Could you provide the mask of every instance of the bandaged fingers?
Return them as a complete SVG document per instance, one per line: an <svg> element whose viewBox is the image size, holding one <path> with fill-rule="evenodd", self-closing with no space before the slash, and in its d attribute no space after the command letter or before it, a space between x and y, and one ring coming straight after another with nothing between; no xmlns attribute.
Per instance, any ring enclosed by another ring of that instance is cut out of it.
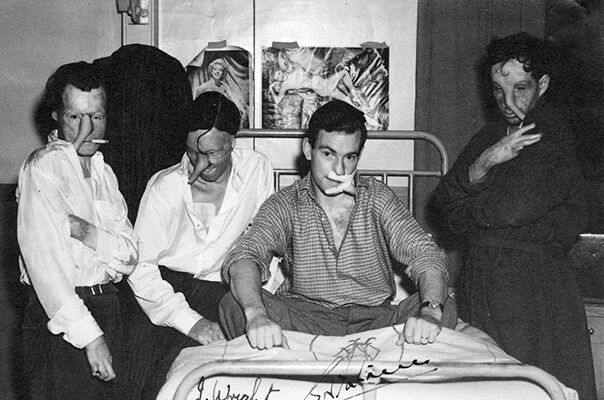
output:
<svg viewBox="0 0 604 400"><path fill-rule="evenodd" d="M251 347L259 349L268 349L274 347L282 347L289 348L287 341L282 331L281 327L267 316L261 315L248 322L247 330L247 337Z"/></svg>
<svg viewBox="0 0 604 400"><path fill-rule="evenodd" d="M417 345L424 344L434 343L442 328L440 324L435 321L430 320L420 317L410 317L405 324L403 332L396 345L401 345L403 341Z"/></svg>
<svg viewBox="0 0 604 400"><path fill-rule="evenodd" d="M188 336L200 343L202 345L206 345L212 343L213 341L220 340L225 338L223 333L218 323L216 322L210 321L202 317L189 331Z"/></svg>

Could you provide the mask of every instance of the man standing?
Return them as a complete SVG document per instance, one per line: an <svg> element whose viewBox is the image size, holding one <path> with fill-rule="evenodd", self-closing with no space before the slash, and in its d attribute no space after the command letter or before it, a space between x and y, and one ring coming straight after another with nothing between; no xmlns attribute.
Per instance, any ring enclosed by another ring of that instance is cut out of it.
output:
<svg viewBox="0 0 604 400"><path fill-rule="evenodd" d="M308 176L275 194L261 207L250 230L241 238L224 263L223 274L233 290L221 302L221 321L230 339L245 333L252 347L263 349L288 345L282 334L283 329L326 335L343 335L407 322L397 341L426 344L433 342L443 326L454 327L456 320L455 311L451 301L445 309L447 294L447 273L442 252L422 230L391 189L375 179L354 176L367 134L363 113L343 101L335 100L320 107L310 119L307 135L303 142L303 151L311 166ZM408 266L405 272L418 284L419 295L412 295L397 306L389 304L396 292L391 257ZM269 263L273 256L281 257L285 280L274 295L261 288L261 282L269 279Z"/></svg>
<svg viewBox="0 0 604 400"><path fill-rule="evenodd" d="M547 107L544 96L550 84L545 44L524 32L501 39L494 39L487 48L489 69L495 100L503 118L499 121L487 125L471 140L447 175L442 179L434 195L435 207L453 232L464 237L469 245L460 283L466 312L463 317L492 336L510 354L525 363L536 365L551 373L568 386L578 390L581 399L595 399L593 367L584 309L573 272L569 269L568 251L585 224L584 204L580 191L582 176L576 159L571 130L555 112Z"/></svg>
<svg viewBox="0 0 604 400"><path fill-rule="evenodd" d="M182 144L186 151L180 163L157 173L150 179L140 204L134 230L140 235L140 262L128 281L143 311L134 316L133 329L129 336L128 363L129 377L126 389L133 398L155 398L173 361L182 348L211 342L224 337L218 323L218 303L229 288L221 283L221 266L227 253L235 241L244 233L261 204L273 191L273 171L268 159L255 151L235 149L235 138L240 122L239 112L235 104L217 92L206 92L197 97L187 115L188 134Z"/></svg>
<svg viewBox="0 0 604 400"><path fill-rule="evenodd" d="M137 263L137 239L127 218L126 204L118 189L117 179L98 150L105 134L106 94L103 86L93 66L83 61L61 66L47 82L45 98L57 127L49 136L49 143L33 152L22 166L19 177L18 196L18 239L21 252L21 280L33 288L25 313L23 325L25 367L28 373L31 399L119 399L119 394L112 380L124 372L121 368L123 335L119 302L113 284L132 271Z"/></svg>

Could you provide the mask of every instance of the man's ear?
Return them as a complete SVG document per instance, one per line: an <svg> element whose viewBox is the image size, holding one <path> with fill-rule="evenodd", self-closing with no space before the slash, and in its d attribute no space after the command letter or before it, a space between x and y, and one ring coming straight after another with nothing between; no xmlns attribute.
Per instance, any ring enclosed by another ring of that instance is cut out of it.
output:
<svg viewBox="0 0 604 400"><path fill-rule="evenodd" d="M550 80L549 74L545 74L539 79L538 83L539 89L539 97L540 97L545 93L549 86Z"/></svg>
<svg viewBox="0 0 604 400"><path fill-rule="evenodd" d="M302 149L305 156L308 161L310 161L312 157L312 147L309 142L307 137L303 139Z"/></svg>

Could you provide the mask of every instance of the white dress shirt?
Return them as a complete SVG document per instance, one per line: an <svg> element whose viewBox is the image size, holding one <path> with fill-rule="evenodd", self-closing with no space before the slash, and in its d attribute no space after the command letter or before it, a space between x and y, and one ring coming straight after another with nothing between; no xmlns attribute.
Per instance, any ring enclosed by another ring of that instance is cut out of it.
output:
<svg viewBox="0 0 604 400"><path fill-rule="evenodd" d="M85 178L78 156L72 144L61 140L57 140L35 150L21 167L17 192L18 206L18 240L21 252L20 266L22 282L32 285L49 319L48 328L53 334L63 334L64 339L77 348L83 348L103 333L82 300L75 292L76 286L89 286L121 280L123 274L131 273L137 262L137 239L127 216L127 206L118 188L117 180L111 168L104 162L102 154L98 152L91 157L90 178ZM71 237L69 214L77 216L96 226L99 235L95 251L78 240Z"/></svg>
<svg viewBox="0 0 604 400"><path fill-rule="evenodd" d="M208 226L197 216L188 179L189 157L185 154L180 163L157 173L150 179L139 206L135 230L140 239L140 256L138 265L128 280L140 305L155 325L172 327L186 335L197 321L203 318L196 311L192 310L181 293L175 293L171 285L161 278L158 265L162 265L174 271L186 273L200 280L221 281L221 267L226 255L236 240L244 233L260 206L273 192L273 171L268 158L252 150L236 149L232 153L232 166L222 203L216 216L210 219Z"/></svg>

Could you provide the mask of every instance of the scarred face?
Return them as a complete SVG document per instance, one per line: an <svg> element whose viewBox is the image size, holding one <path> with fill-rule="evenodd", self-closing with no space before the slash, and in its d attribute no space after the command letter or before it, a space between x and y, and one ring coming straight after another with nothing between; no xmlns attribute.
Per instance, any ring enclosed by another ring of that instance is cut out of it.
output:
<svg viewBox="0 0 604 400"><path fill-rule="evenodd" d="M207 182L214 182L224 177L230 173L231 163L231 153L234 146L234 138L229 133L212 128L210 131L202 130L190 131L187 137L186 150L188 156L191 163L189 174L189 183L192 183L199 178Z"/></svg>
<svg viewBox="0 0 604 400"><path fill-rule="evenodd" d="M72 143L78 155L86 157L92 156L99 149L99 144L91 142L94 139L101 139L104 137L106 128L106 97L104 89L100 88L93 89L88 92L78 89L72 85L67 85L63 93L63 110L52 112L52 117L58 124L58 132L59 138Z"/></svg>
<svg viewBox="0 0 604 400"><path fill-rule="evenodd" d="M507 124L511 126L517 126L523 121L527 113L531 111L537 103L540 97L544 94L548 87L550 79L548 75L543 75L538 81L533 77L531 72L526 72L523 67L522 63L515 59L502 63L495 64L491 69L491 75L493 87L493 92L497 105L503 116Z"/></svg>
<svg viewBox="0 0 604 400"><path fill-rule="evenodd" d="M321 193L326 196L336 196L342 193L340 191L330 195L331 189L338 187L342 182L329 178L330 173L334 173L339 176L352 174L356 170L361 151L360 145L361 141L361 132L359 131L350 134L342 131L326 132L325 130L320 130L313 148L307 139L304 139L303 146L303 151L306 157L311 163L311 177L317 193Z"/></svg>

